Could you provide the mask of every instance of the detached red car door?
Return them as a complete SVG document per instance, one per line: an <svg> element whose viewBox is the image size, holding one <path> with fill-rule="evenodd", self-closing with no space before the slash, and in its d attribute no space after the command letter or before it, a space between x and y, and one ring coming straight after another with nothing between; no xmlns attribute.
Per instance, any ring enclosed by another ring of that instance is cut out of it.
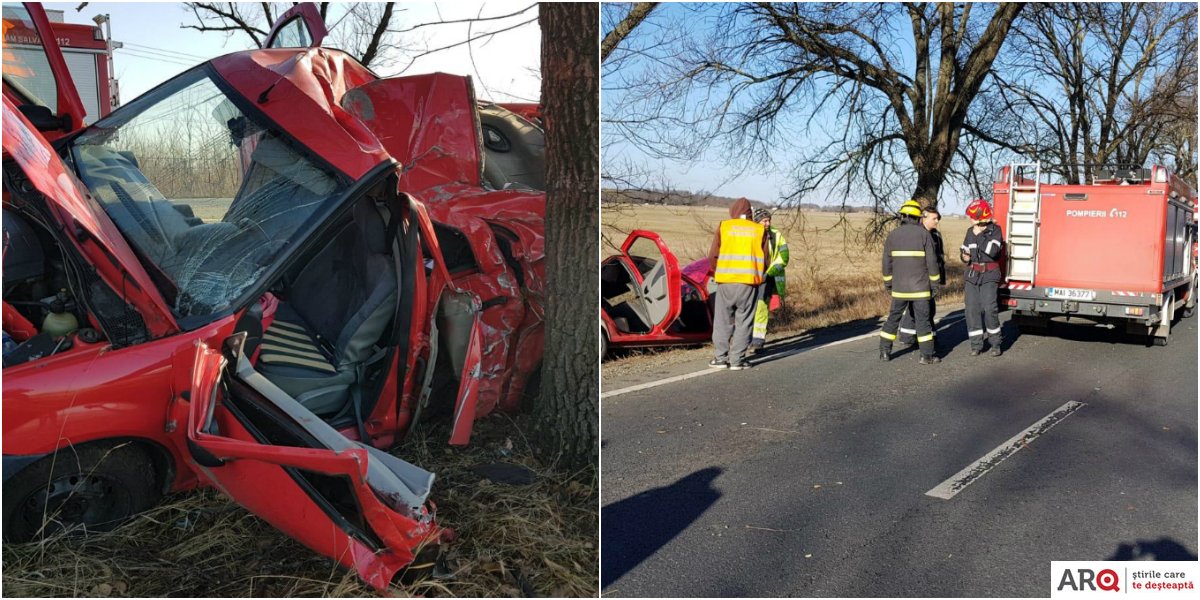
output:
<svg viewBox="0 0 1200 600"><path fill-rule="evenodd" d="M242 349L245 333L227 339L221 352L199 343L196 352L186 420L189 456L197 472L240 504L315 551L331 557L355 571L375 589L385 590L399 570L410 564L425 545L436 543L440 531L425 503L435 475L378 449L347 439L253 369Z"/></svg>

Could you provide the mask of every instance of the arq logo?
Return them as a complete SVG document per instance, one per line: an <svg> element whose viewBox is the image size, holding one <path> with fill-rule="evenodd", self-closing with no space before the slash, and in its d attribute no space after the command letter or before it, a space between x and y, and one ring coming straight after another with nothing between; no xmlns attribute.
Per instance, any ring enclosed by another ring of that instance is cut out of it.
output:
<svg viewBox="0 0 1200 600"><path fill-rule="evenodd" d="M1110 569L1104 569L1097 573L1090 569L1064 569L1056 591L1061 591L1065 588L1069 588L1074 591L1097 591L1097 589L1105 591L1119 591L1119 578L1116 572Z"/></svg>

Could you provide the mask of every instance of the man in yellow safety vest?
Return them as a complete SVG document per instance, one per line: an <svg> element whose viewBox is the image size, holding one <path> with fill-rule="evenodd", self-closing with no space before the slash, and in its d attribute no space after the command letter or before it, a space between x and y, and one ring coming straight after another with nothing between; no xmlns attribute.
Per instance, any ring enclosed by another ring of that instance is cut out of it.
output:
<svg viewBox="0 0 1200 600"><path fill-rule="evenodd" d="M731 204L729 213L731 218L723 221L714 236L708 257L711 271L717 286L713 319L713 340L715 355L709 367L735 370L748 369L750 365L744 358L750 342L758 286L765 280L767 245L764 227L751 219L752 213L750 202L743 197Z"/></svg>

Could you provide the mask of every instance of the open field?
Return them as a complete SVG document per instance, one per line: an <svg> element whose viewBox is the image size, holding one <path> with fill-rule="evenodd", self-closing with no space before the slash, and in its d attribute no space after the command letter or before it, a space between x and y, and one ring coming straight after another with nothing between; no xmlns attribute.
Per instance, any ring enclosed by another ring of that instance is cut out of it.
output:
<svg viewBox="0 0 1200 600"><path fill-rule="evenodd" d="M550 469L532 455L519 423L503 415L494 415L477 423L471 446L460 449L448 447L444 428L411 437L391 452L438 474L431 500L436 503L439 523L455 530L459 538L448 546L443 564L430 575L388 591L395 596L473 597L595 596L597 585L598 490L594 471L566 474ZM75 538L56 536L40 543L3 544L3 588L6 596L220 597L273 596L379 597L352 572L307 549L215 491L203 490L174 494L157 507L110 532ZM521 465L535 472L533 484L517 486L494 483L477 474L473 468L499 462Z"/></svg>
<svg viewBox="0 0 1200 600"><path fill-rule="evenodd" d="M872 215L863 213L832 213L784 210L773 213L773 226L782 231L789 244L790 260L787 268L788 292L784 308L772 316L771 332L784 333L885 315L891 303L880 280L880 254L882 243L868 241L866 235ZM616 253L628 232L635 228L658 232L683 265L707 254L715 227L729 214L725 208L646 205L605 205L602 209L603 236L602 257ZM948 283L939 296L939 302L956 302L962 299L962 265L955 254L970 223L964 218L946 215L941 226L947 257Z"/></svg>

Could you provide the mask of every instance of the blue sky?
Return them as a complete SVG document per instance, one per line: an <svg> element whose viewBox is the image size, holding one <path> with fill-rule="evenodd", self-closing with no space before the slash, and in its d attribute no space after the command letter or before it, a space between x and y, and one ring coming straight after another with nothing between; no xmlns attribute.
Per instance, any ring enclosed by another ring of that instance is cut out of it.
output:
<svg viewBox="0 0 1200 600"><path fill-rule="evenodd" d="M252 41L243 34L228 36L219 32L200 32L179 27L196 21L189 10L181 3L153 2L90 2L79 12L79 2L44 2L45 8L63 10L65 22L91 24L93 15L110 14L113 39L127 45L114 53L115 73L119 81L122 102L127 102L169 78L207 59L252 47ZM473 76L478 97L502 101L537 100L540 94L540 30L535 22L485 40L473 41L470 49L465 45L419 58L404 72L411 74L439 71ZM400 4L392 25L402 28L424 23L512 13L531 5L532 1L465 1ZM420 29L410 35L409 42L420 49L432 49L467 39L468 24L446 24ZM535 8L513 18L472 25L473 35L506 27L537 16ZM402 59L396 65L374 69L382 76L397 74L408 61ZM279 5L283 11L289 3Z"/></svg>
<svg viewBox="0 0 1200 600"><path fill-rule="evenodd" d="M667 184L677 189L696 191L705 190L721 196L744 196L770 203L780 202L792 189L791 179L797 161L804 153L828 143L834 134L847 125L846 116L839 113L836 101L829 104L809 121L810 108L802 104L805 100L794 100L792 105L776 123L783 132L773 150L774 165L765 166L754 165L743 171L730 165L723 149L716 143L695 160L683 161L656 157L621 139L612 126L604 130L604 161L608 168L628 160L650 173L651 186ZM678 26L692 43L703 44L708 36L728 34L718 28L730 22L728 17L719 14L724 8L712 5L697 7L681 4L662 4L625 42L634 47ZM889 22L893 30L877 37L892 55L895 68L902 73L911 73L915 59L912 36L907 18L900 15ZM949 183L942 188L941 204L952 210L963 207L971 195L968 190L957 191ZM842 190L821 189L805 197L802 201L822 204L839 204L843 201ZM620 103L623 93L608 76L602 82L605 107L610 111ZM622 75L636 76L656 61L640 60L622 67ZM705 102L708 89L695 90L687 96L689 104ZM990 14L979 8L971 16L973 22L985 24ZM865 194L860 198L845 198L846 203L852 205L869 205L873 202ZM695 132L676 126L671 128L674 135L689 136ZM896 188L896 198L904 197L912 191L911 186ZM730 109L735 112L747 105L743 97ZM774 67L762 67L759 72L769 72ZM607 21L602 28L606 32L612 25ZM770 61L769 57L750 58Z"/></svg>

